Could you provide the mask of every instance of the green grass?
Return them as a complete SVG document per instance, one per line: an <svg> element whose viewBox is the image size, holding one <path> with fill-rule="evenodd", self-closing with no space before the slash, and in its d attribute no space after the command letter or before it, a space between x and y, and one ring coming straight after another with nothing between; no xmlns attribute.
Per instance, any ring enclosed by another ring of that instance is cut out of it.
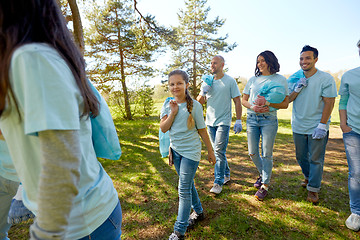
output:
<svg viewBox="0 0 360 240"><path fill-rule="evenodd" d="M305 201L308 192L299 185L303 177L294 156L294 150L290 122L291 110L282 110L279 114L279 128L274 151L274 163L272 181L268 197L262 202L255 200L254 195L256 190L252 185L258 175L254 165L248 156L245 123L243 132L236 135L231 131L227 155L231 171L231 183L223 188L221 195L215 196L209 193L213 180L213 166L206 161L205 150L195 178L195 183L206 214L207 218L192 230L186 233L186 239L218 239L222 240L241 239L360 239L360 234L349 230L344 226L344 222L350 213L347 185L347 169L346 158L341 139L337 138L329 139L325 163L323 180L319 204L314 205ZM123 154L118 161L100 159L101 163L112 178L121 203L123 212L122 239L167 239L171 232L177 215L178 199L177 187L178 179L174 167L169 167L166 159L162 159L159 153L158 146L159 113L162 103L158 103L156 108L154 116L128 121L121 120L119 116L114 116ZM12 227L9 233L11 239L28 239L28 228L32 221Z"/></svg>

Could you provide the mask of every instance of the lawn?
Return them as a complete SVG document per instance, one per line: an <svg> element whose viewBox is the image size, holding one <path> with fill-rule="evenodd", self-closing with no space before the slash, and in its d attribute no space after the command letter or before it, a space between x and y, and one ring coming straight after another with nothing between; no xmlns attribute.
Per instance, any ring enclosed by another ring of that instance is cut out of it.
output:
<svg viewBox="0 0 360 240"><path fill-rule="evenodd" d="M290 110L282 110L279 114L279 128L274 151L274 165L271 185L268 197L262 202L255 200L254 196L256 189L252 186L258 175L254 165L247 155L246 129L236 135L231 131L227 155L231 171L231 182L223 188L221 195L215 196L209 193L213 180L213 166L208 163L204 153L195 178L195 183L206 214L206 219L186 234L186 239L218 239L222 240L229 239L360 239L359 233L348 230L343 223L350 213L347 185L347 164L341 137L338 126L338 117L332 116L335 123L331 129L332 133L327 149L322 187L320 194L320 202L316 205L306 202L307 191L299 185L303 178L300 169L294 157L294 147L291 134L290 117ZM122 239L167 239L173 230L173 226L176 219L178 202L177 184L178 180L174 167L169 167L166 159L162 159L158 150L159 106L157 106L154 116L127 121L114 117L123 153L119 161L100 160L107 172L112 178L122 205L123 215L123 234ZM28 239L28 228L31 221L13 226L10 231L10 239Z"/></svg>

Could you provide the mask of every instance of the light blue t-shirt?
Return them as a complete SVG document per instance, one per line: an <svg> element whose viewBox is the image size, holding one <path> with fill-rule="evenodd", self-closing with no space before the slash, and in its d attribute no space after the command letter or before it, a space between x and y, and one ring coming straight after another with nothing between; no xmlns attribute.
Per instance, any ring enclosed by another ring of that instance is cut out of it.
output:
<svg viewBox="0 0 360 240"><path fill-rule="evenodd" d="M36 216L38 208L37 201L42 154L37 133L48 130L79 130L80 138L81 154L79 192L74 200L72 209L70 213L66 239L78 239L88 235L102 224L110 215L118 203L118 197L112 181L96 158L92 142L92 135L90 118L80 118L83 108L83 99L71 71L66 63L56 50L46 44L27 44L17 49L12 56L9 75L15 97L18 104L21 116L20 120L13 102L5 109L4 115L0 118L1 129L7 142L12 159L19 177L25 189L24 203Z"/></svg>
<svg viewBox="0 0 360 240"><path fill-rule="evenodd" d="M200 103L193 99L193 104L192 115L195 122L195 127L191 129L188 129L187 122L189 115L187 108L187 102L178 104L179 108L178 112L169 131L170 141L170 147L184 157L196 161L200 161L201 157L201 143L199 135L197 129L202 129L206 128L203 115L203 109ZM169 102L165 102L161 110L160 117L162 119L165 115L169 115L171 111L169 106Z"/></svg>
<svg viewBox="0 0 360 240"><path fill-rule="evenodd" d="M339 90L339 95L343 96L348 95L348 101L346 106L347 116L347 123L356 133L360 134L360 78L360 67L350 70L343 74Z"/></svg>
<svg viewBox="0 0 360 240"><path fill-rule="evenodd" d="M332 98L337 96L337 91L335 82L333 77L328 73L318 70L315 74L308 79L308 86L302 89L297 97L293 102L292 119L291 118L292 128L293 132L300 134L312 134L314 130L320 122L322 115L324 107L324 102L322 97ZM327 123L327 130L329 129L330 117ZM292 91L294 90L295 84L291 90Z"/></svg>
<svg viewBox="0 0 360 240"><path fill-rule="evenodd" d="M20 181L18 177L9 152L7 145L5 141L0 139L0 176L9 180L17 182L21 182Z"/></svg>
<svg viewBox="0 0 360 240"><path fill-rule="evenodd" d="M273 75L265 76L261 75L257 77L253 76L247 83L243 91L243 94L245 94L249 95L249 99L248 101L252 104L254 104L254 100L255 101L260 90L264 85L266 83L270 81L278 83L285 87L285 94L288 95L288 87L287 83L286 78L281 75L277 74L271 74ZM272 115L276 116L277 115L277 111L278 109L271 107L269 107L269 114ZM250 109L246 109L248 114L253 113L251 114L255 114L257 113Z"/></svg>
<svg viewBox="0 0 360 240"><path fill-rule="evenodd" d="M233 78L226 74L220 79L216 80L214 79L212 86L210 90L206 95L207 100L206 121L206 125L213 126L218 126L222 125L231 126L232 110L232 99L236 97L241 96L239 89L236 82ZM203 82L202 84L207 84Z"/></svg>

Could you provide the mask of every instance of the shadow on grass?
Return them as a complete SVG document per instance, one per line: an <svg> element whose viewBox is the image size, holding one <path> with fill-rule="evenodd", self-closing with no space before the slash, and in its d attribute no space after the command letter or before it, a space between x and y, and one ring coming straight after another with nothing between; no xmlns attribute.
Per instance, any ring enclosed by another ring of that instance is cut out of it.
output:
<svg viewBox="0 0 360 240"><path fill-rule="evenodd" d="M231 170L231 183L223 188L223 192L219 195L215 196L208 192L214 181L213 168L205 159L207 153L203 150L203 159L200 164L195 179L195 183L207 217L198 227L186 233L187 239L245 239L249 238L272 239L357 239L357 234L347 230L343 223L349 213L347 187L347 170L344 162L343 145L337 140L330 139L325 163L323 184L318 205L313 205L305 201L307 193L306 189L301 188L299 184L303 177L294 155L294 148L289 120L279 120L279 127L289 129L289 133L278 133L274 151L274 163L271 188L267 199L263 202L256 201L253 196L256 191L253 184L258 175L256 168L248 156L247 147L246 128L242 133L235 135L231 133L227 154L228 160ZM167 160L161 158L158 149L158 135L159 121L157 117L153 117L132 121L115 121L118 131L123 154L119 161L102 160L103 165L113 180L123 207L123 225L124 239L166 239L173 230L173 226L176 219L178 202L177 186L178 180L175 169L168 166Z"/></svg>

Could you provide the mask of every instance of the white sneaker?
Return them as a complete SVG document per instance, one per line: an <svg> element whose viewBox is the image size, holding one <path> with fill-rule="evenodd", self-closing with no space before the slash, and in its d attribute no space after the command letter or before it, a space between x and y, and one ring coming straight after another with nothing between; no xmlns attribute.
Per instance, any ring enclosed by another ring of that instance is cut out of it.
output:
<svg viewBox="0 0 360 240"><path fill-rule="evenodd" d="M360 216L356 214L352 213L347 219L345 222L345 223L347 227L348 228L354 231L359 231L360 227Z"/></svg>
<svg viewBox="0 0 360 240"><path fill-rule="evenodd" d="M214 184L210 191L212 193L218 194L221 193L222 189L222 188L223 187L218 184L214 183Z"/></svg>
<svg viewBox="0 0 360 240"><path fill-rule="evenodd" d="M224 184L223 182L224 185L228 183L229 181L230 183L230 177L226 177L225 175L224 180Z"/></svg>

